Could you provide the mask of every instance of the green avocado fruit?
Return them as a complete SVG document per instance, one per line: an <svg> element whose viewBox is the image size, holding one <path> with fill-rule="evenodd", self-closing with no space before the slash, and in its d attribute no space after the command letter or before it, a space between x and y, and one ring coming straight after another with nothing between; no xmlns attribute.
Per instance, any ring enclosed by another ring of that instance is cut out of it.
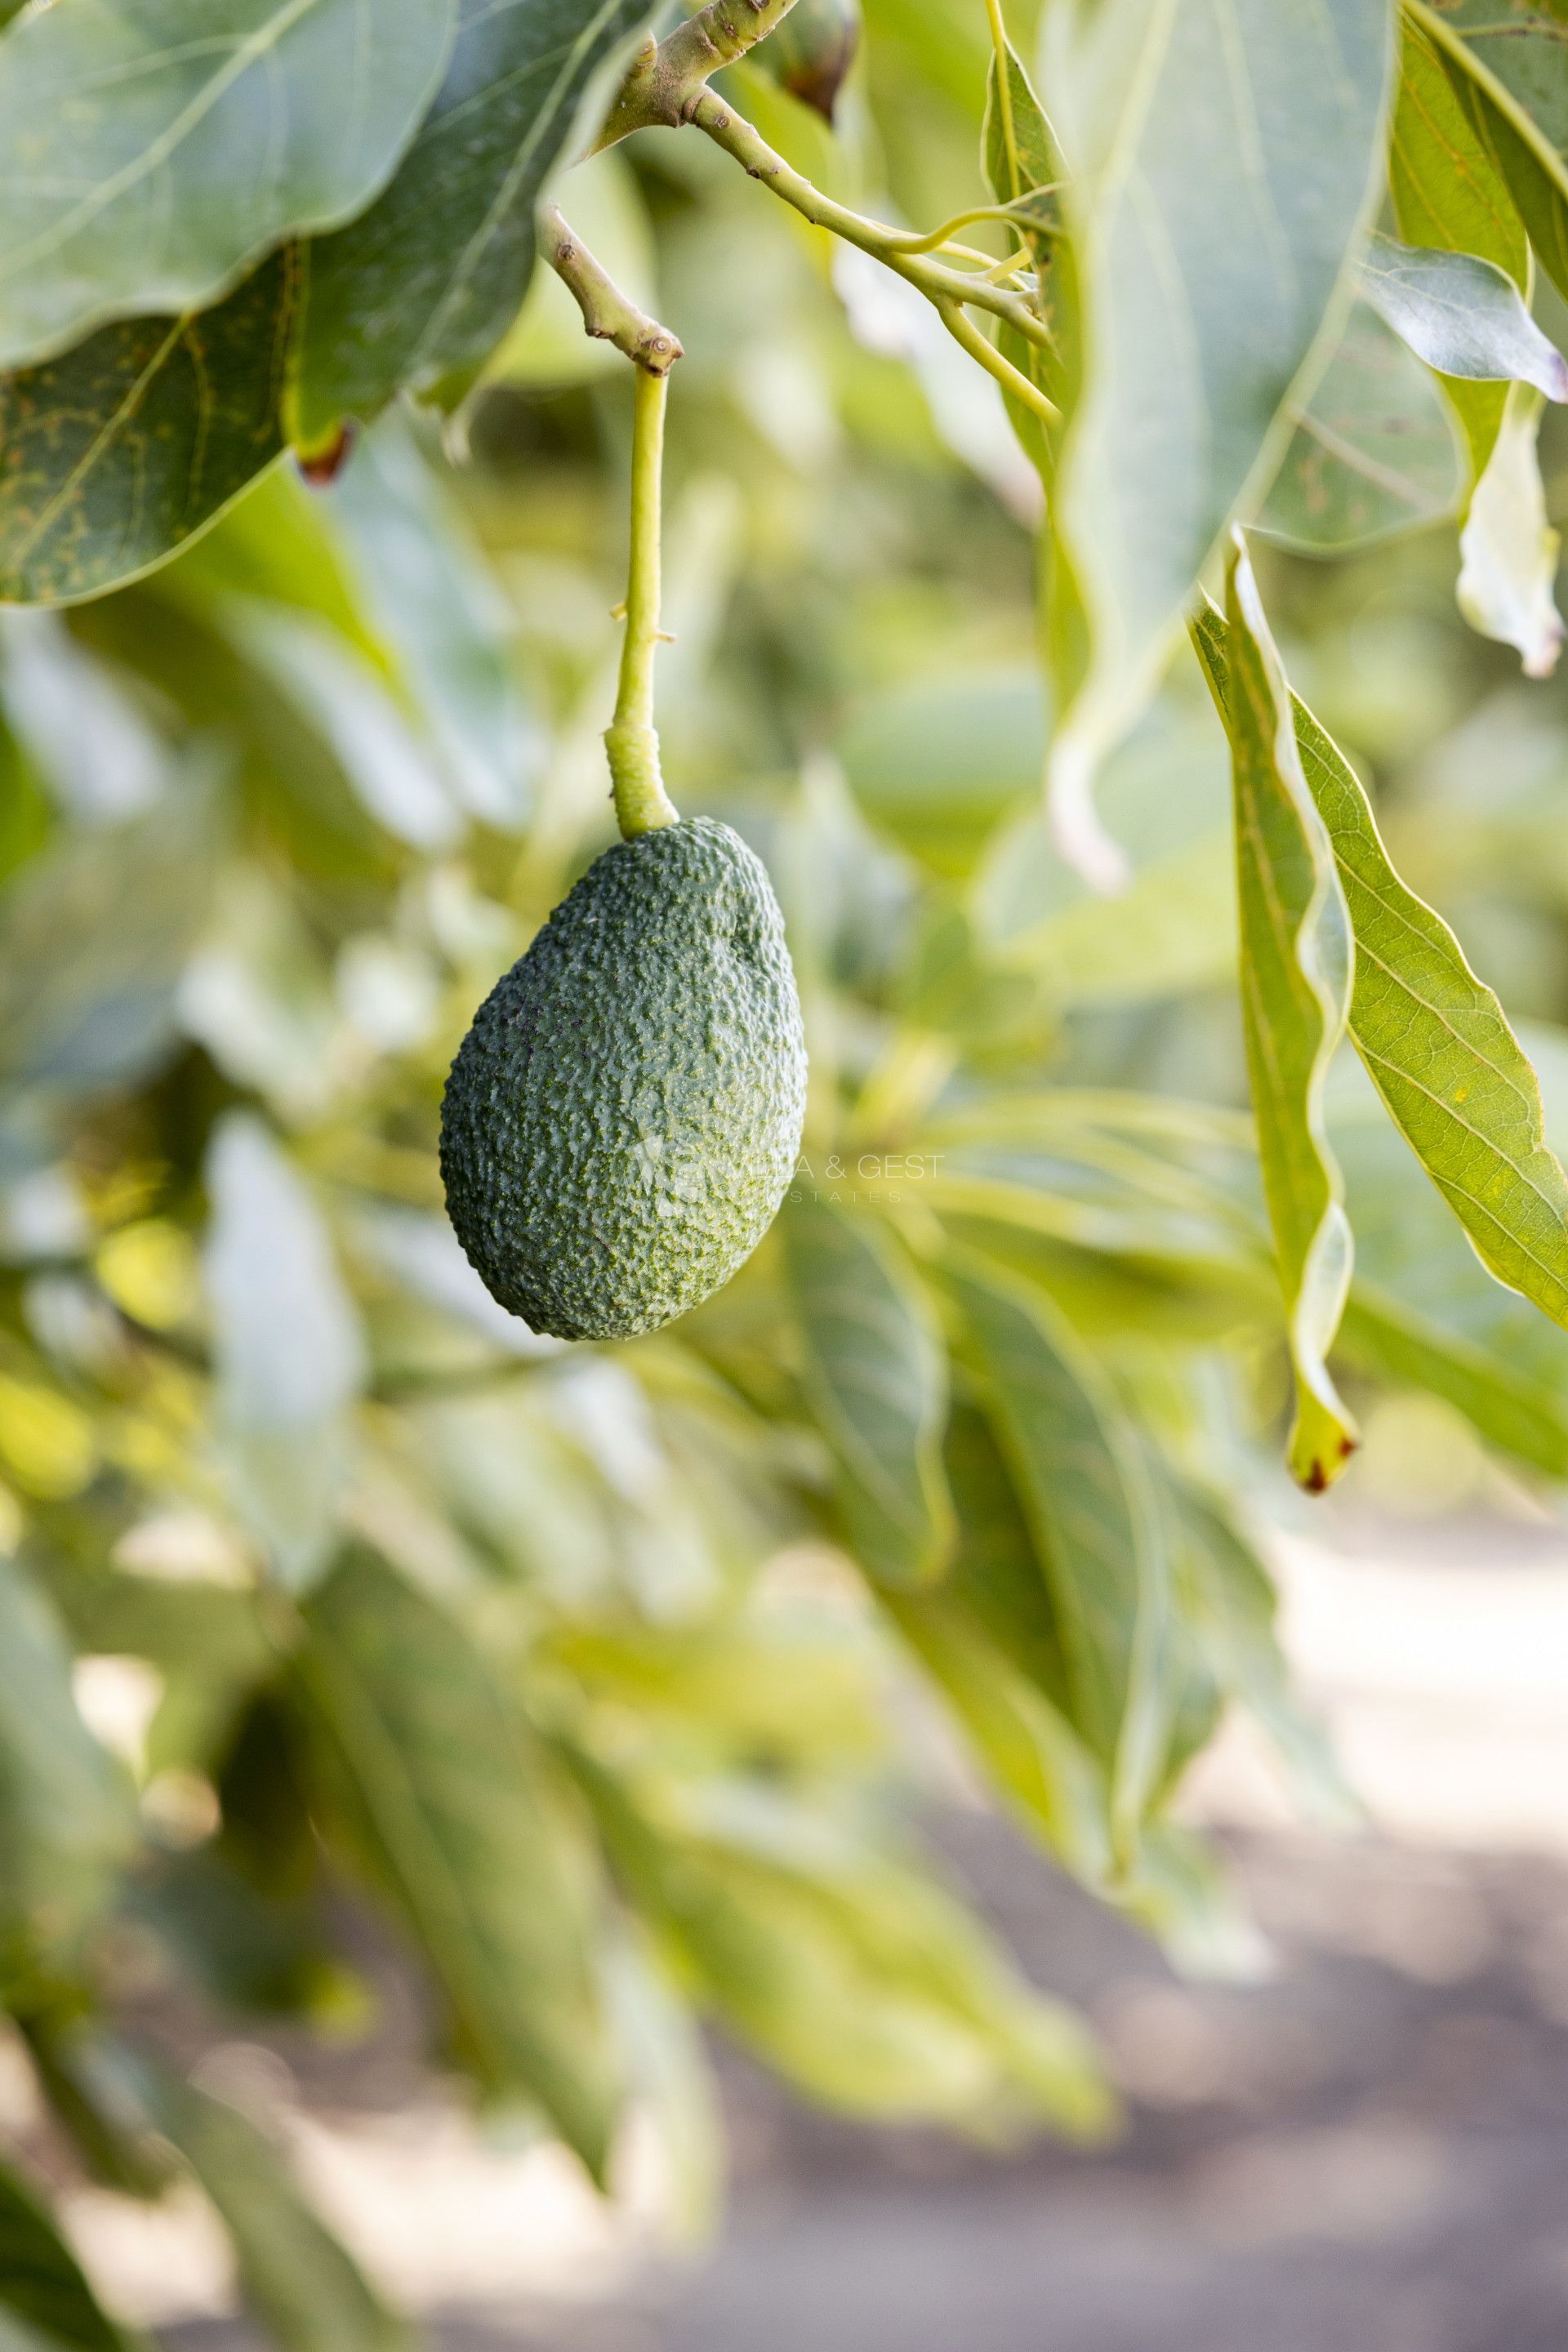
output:
<svg viewBox="0 0 1568 2352"><path fill-rule="evenodd" d="M697 817L621 842L599 857L480 1007L453 1064L443 1103L441 1164L450 1220L468 1258L496 1299L538 1331L577 1340L623 1338L655 1330L692 1308L730 1279L758 1244L778 1210L797 1161L805 1110L806 1061L798 998L776 899L762 863L728 825Z"/></svg>

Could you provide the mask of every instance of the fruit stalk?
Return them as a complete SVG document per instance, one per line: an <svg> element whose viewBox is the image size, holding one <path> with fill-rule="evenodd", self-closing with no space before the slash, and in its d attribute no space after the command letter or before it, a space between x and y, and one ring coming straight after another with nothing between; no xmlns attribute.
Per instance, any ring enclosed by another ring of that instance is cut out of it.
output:
<svg viewBox="0 0 1568 2352"><path fill-rule="evenodd" d="M668 378L641 364L637 369L631 481L630 550L624 641L614 722L605 734L619 832L628 840L679 821L663 786L654 715L654 667L660 635L661 569L660 551L662 457Z"/></svg>

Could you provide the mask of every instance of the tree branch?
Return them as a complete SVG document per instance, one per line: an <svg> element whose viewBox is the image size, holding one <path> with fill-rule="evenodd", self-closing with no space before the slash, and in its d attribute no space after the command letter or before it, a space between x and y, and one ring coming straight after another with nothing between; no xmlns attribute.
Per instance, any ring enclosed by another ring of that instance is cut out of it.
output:
<svg viewBox="0 0 1568 2352"><path fill-rule="evenodd" d="M664 377L683 353L682 344L668 330L643 313L621 292L599 262L575 235L557 207L551 206L542 214L541 226L544 256L576 299L589 337L608 341L647 373Z"/></svg>
<svg viewBox="0 0 1568 2352"><path fill-rule="evenodd" d="M679 128L691 118L691 110L712 73L739 59L776 26L794 4L794 0L710 0L710 4L675 28L661 44L650 35L638 51L608 116L595 152L613 144L635 130L651 127Z"/></svg>

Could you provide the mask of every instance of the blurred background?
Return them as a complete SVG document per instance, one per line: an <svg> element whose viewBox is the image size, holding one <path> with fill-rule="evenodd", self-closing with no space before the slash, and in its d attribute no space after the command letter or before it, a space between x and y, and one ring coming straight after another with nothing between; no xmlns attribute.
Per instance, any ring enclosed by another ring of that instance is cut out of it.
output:
<svg viewBox="0 0 1568 2352"><path fill-rule="evenodd" d="M779 1234L709 1308L655 1340L601 1349L537 1340L487 1300L443 1221L434 1145L442 1079L475 1005L613 831L602 750L618 646L630 383L544 275L488 380L452 420L389 415L326 489L277 471L177 562L99 604L0 615L0 1748L5 1757L0 2121L118 2318L194 2352L260 2344L238 2299L284 2344L385 2342L335 2273L287 2200L278 2156L382 2293L454 2347L900 2352L1548 2352L1568 2330L1567 1339L1489 1281L1350 1066L1333 1102L1362 1270L1341 1353L1366 1444L1331 1501L1305 1504L1279 1466L1289 1382L1247 1139L1224 741L1184 654L1102 796L1136 872L1124 898L1096 900L1052 857L1037 806L1045 712L1033 647L1034 477L985 379L899 283L808 231L700 141L647 133L565 177L559 201L616 278L685 342L671 394L660 727L676 803L731 821L766 857L784 908L809 1023L813 1104L790 1219L828 1202L920 1261L939 1225L1052 1299L1183 1500L1190 1716L1167 1760L1142 1875L1098 1893L1067 1769L981 1636L1051 1689L1002 1587L1015 1499L944 1307L957 1402L947 1465L965 1528L958 1615L871 1597L795 1328L800 1277ZM1454 532L1441 526L1310 559L1258 545L1263 587L1293 679L1366 778L1400 870L1448 919L1536 1055L1560 1150L1568 1133L1568 686L1531 683L1458 617ZM828 128L754 69L736 100L819 183L923 224L972 203L987 39L977 8L870 0L868 49ZM604 2197L515 2092L571 2050L557 2119L600 2063L559 1945L604 1873L595 1963L627 2096ZM514 2066L488 1975L523 1953L548 2022ZM261 1563L319 1601L302 1699ZM475 1655L503 1678L520 1717L476 1729ZM1543 448L1550 509L1568 514L1568 438L1554 414ZM139 2173L149 2112L190 2169ZM204 2124L146 2083L194 2084Z"/></svg>

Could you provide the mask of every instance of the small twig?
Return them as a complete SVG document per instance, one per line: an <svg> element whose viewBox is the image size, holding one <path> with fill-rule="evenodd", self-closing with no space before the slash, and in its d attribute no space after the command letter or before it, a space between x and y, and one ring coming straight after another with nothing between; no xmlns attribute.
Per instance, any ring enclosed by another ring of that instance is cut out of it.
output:
<svg viewBox="0 0 1568 2352"><path fill-rule="evenodd" d="M940 299L935 306L950 333L998 383L1046 423L1054 425L1061 422L1060 411L1032 380L1008 360L963 313L956 302Z"/></svg>
<svg viewBox="0 0 1568 2352"><path fill-rule="evenodd" d="M766 144L755 128L710 91L703 90L689 111L689 118L746 170L814 225L828 230L871 255L919 289L937 305L967 303L984 310L1013 325L1025 339L1046 350L1052 347L1050 330L1023 298L908 251L900 233L861 215L826 197Z"/></svg>
<svg viewBox="0 0 1568 2352"><path fill-rule="evenodd" d="M641 311L618 289L600 263L576 236L558 208L551 206L542 213L541 226L545 257L576 299L589 337L608 341L644 371L662 378L683 354L683 347L674 334Z"/></svg>
<svg viewBox="0 0 1568 2352"><path fill-rule="evenodd" d="M711 0L711 4L675 28L662 43L649 36L637 53L608 117L595 152L611 145L637 129L655 127L678 128L692 118L692 109L712 73L738 60L775 27L794 4L794 0Z"/></svg>

